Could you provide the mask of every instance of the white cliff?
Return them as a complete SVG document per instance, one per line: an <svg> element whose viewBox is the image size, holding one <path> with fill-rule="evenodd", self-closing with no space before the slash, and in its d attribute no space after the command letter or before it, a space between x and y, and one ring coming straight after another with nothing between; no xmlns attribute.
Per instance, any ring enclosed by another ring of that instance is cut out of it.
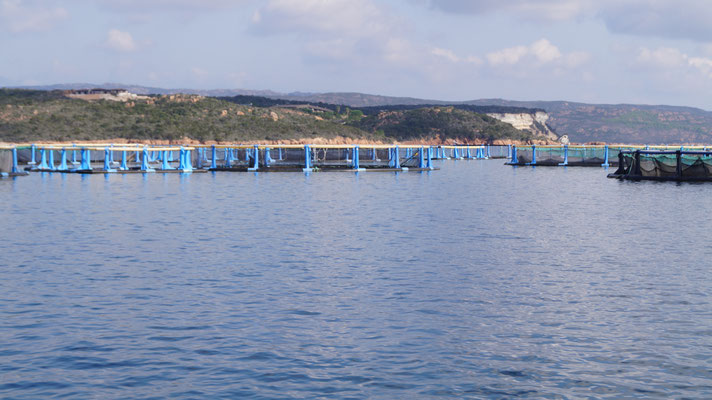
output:
<svg viewBox="0 0 712 400"><path fill-rule="evenodd" d="M489 116L510 124L516 129L530 132L537 136L543 136L551 140L557 140L558 136L550 129L547 123L549 116L546 112L541 111L537 111L534 113L488 113L487 115Z"/></svg>

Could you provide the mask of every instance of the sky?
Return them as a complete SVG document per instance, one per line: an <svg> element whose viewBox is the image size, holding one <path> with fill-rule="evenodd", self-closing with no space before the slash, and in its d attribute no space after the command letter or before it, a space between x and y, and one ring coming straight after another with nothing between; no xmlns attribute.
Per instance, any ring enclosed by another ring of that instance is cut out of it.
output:
<svg viewBox="0 0 712 400"><path fill-rule="evenodd" d="M712 109L712 0L701 0L219 0L0 0L0 86L35 85L86 82L99 84L107 82L167 88L271 90L281 92L353 92L454 101L490 98L517 100L562 100L595 103L669 104Z"/></svg>

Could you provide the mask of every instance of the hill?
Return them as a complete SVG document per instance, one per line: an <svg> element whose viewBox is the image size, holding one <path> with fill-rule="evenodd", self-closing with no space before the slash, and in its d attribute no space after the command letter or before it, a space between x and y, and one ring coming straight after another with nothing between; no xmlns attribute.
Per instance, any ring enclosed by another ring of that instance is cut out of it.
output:
<svg viewBox="0 0 712 400"><path fill-rule="evenodd" d="M558 135L568 135L574 143L597 142L643 144L663 144L712 143L712 113L698 108L662 105L604 104L593 104L559 101L514 101L499 99L484 99L459 102L445 102L421 99L377 96L354 93L325 93L303 97L303 100L316 100L327 103L335 101L354 107L378 108L384 106L401 108L398 104L407 106L442 105L490 107L497 106L541 110L545 110L550 117L547 123ZM291 95L279 95L283 99L291 99Z"/></svg>
<svg viewBox="0 0 712 400"><path fill-rule="evenodd" d="M424 139L434 137L446 137L453 138L460 142L472 143L482 140L489 142L505 139L526 140L532 139L532 135L527 132L515 129L512 125L507 124L485 114L479 114L453 107L432 106L428 107L403 110L399 109L374 113L354 122L353 125L371 132L380 132L386 137L398 140L405 140Z"/></svg>
<svg viewBox="0 0 712 400"><path fill-rule="evenodd" d="M416 129L410 118L403 119L399 128L392 124L387 127L375 129L365 121L370 119L361 111L344 106L324 105L328 107L296 102L278 102L265 98L249 97L249 104L242 104L243 98L228 100L194 95L155 95L123 102L105 100L89 101L66 97L62 91L40 91L9 89L0 89L0 141L13 142L38 141L77 141L110 139L179 141L189 139L202 142L213 141L227 142L313 140L391 141L394 137L403 140L443 140L469 138L484 140L491 138L529 140L533 135L515 130L512 126L471 111L458 110L458 123L450 118L429 120L429 131ZM395 133L388 138L385 131Z"/></svg>

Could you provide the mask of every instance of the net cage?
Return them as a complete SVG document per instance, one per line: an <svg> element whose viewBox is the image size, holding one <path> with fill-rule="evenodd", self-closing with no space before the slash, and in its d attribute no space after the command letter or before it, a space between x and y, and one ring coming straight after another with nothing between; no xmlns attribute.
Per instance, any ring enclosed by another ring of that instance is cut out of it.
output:
<svg viewBox="0 0 712 400"><path fill-rule="evenodd" d="M244 147L198 148L192 156L193 166L198 168L221 169L235 168L262 169L299 169L308 168L329 169L421 167L427 157L428 148L394 147L343 146L327 145L306 145L302 146L288 145ZM423 159L422 164L420 157L422 151Z"/></svg>
<svg viewBox="0 0 712 400"><path fill-rule="evenodd" d="M488 145L485 149L485 153L488 158L500 159L501 158L507 158L511 157L511 145Z"/></svg>
<svg viewBox="0 0 712 400"><path fill-rule="evenodd" d="M611 146L534 146L516 146L512 153L512 158L509 164L518 165L566 166L605 166L618 164L618 154L622 151L630 151L631 147Z"/></svg>
<svg viewBox="0 0 712 400"><path fill-rule="evenodd" d="M431 161L434 156L434 149L428 146L349 145L201 145L188 147L170 146L115 145L78 145L68 146L39 144L30 146L20 146L16 148L18 162L33 170L48 171L81 171L92 170L101 171L126 170L168 170L175 169L188 170L195 169L212 170L302 169L307 168L330 169L355 169L432 168Z"/></svg>
<svg viewBox="0 0 712 400"><path fill-rule="evenodd" d="M617 178L630 179L675 180L689 180L712 181L712 152L704 151L685 151L640 150L636 151L624 151L619 154L619 166L616 172L608 176Z"/></svg>
<svg viewBox="0 0 712 400"><path fill-rule="evenodd" d="M16 147L18 164L24 164L35 170L63 171L97 169L102 170L111 170L115 169L126 170L155 169L191 169L190 147L153 147L134 145L123 145L100 147L96 145L88 146L72 146L62 147L55 145L34 145Z"/></svg>

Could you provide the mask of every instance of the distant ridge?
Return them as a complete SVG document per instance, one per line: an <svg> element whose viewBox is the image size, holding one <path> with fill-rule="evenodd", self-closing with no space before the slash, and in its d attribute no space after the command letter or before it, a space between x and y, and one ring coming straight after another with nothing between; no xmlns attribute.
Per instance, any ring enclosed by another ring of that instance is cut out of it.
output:
<svg viewBox="0 0 712 400"><path fill-rule="evenodd" d="M663 105L610 104L592 104L563 101L515 101L503 99L480 99L465 101L448 101L375 95L351 92L315 93L281 93L269 90L224 89L169 89L113 83L96 84L84 83L74 83L39 86L25 86L20 88L43 90L73 89L93 87L112 88L124 88L136 94L173 94L182 93L216 97L247 95L305 102L316 102L345 105L351 107L369 107L403 105L409 106L420 105L449 105L466 104L484 106L501 106L543 109L551 116L548 123L559 135L568 135L573 142L594 142L656 144L712 143L712 113L698 108Z"/></svg>

